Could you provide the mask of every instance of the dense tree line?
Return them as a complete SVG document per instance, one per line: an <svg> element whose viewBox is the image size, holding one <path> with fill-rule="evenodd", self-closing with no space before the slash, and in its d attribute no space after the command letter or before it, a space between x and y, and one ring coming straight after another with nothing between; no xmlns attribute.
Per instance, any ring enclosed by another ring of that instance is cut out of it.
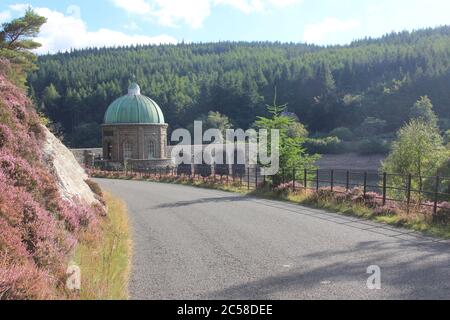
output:
<svg viewBox="0 0 450 320"><path fill-rule="evenodd" d="M365 39L346 46L321 47L296 44L257 42L253 43L231 42L112 48L95 48L39 57L39 70L29 76L29 90L46 114L56 123L60 125L69 145L82 147L99 145L100 135L99 126L108 105L115 99L124 94L134 75L141 86L143 94L150 96L161 106L171 129L189 126L193 120L204 118L211 111L227 116L234 126L244 128L251 126L258 116L267 116L265 103L272 100L276 87L279 101L288 104L288 111L297 115L311 133L328 133L338 127L341 134L346 128L359 137L393 133L411 118L411 106L422 96L428 96L440 121L441 130L450 129L450 26L411 32L394 33L378 39Z"/></svg>

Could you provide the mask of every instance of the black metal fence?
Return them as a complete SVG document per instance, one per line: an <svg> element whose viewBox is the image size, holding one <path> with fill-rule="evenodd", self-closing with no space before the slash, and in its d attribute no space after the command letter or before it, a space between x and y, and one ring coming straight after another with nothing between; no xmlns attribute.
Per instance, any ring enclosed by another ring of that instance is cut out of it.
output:
<svg viewBox="0 0 450 320"><path fill-rule="evenodd" d="M408 209L412 206L432 207L435 215L438 209L450 209L448 202L450 199L450 177L438 176L420 176L412 175L392 174L384 172L368 171L334 170L306 170L291 169L281 171L282 181L288 181L294 192L300 188L317 191L323 188L328 188L333 192L340 193L349 192L353 189L357 188L361 189L364 197L370 193L373 198L381 201L382 205L386 205L387 202L397 202L405 204Z"/></svg>
<svg viewBox="0 0 450 320"><path fill-rule="evenodd" d="M277 176L273 177L261 175L261 168L256 166L250 167L243 165L218 165L214 166L206 165L181 165L175 168L96 168L101 171L115 172L119 174L136 175L143 178L150 177L161 179L168 177L185 177L189 179L199 179L219 183L232 183L244 187L250 190L260 188L280 188L290 189L294 192L305 190L318 191L325 188L337 193L344 193L359 188L365 197L370 194L373 198L377 199L384 205L389 202L396 202L405 204L408 209L412 206L419 206L432 208L434 214L441 208L450 209L450 177L436 176L431 177L383 173L371 171L334 170L322 169L312 170L295 168L289 169L282 169Z"/></svg>

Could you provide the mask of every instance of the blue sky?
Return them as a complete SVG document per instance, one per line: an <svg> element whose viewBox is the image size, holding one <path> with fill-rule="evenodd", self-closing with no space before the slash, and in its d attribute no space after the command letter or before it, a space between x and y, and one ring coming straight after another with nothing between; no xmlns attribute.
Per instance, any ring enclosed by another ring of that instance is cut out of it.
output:
<svg viewBox="0 0 450 320"><path fill-rule="evenodd" d="M44 45L38 53L54 52L91 46L109 46L133 44L191 42L203 42L227 40L263 40L289 42L305 42L325 45L344 44L367 36L376 37L392 31L412 30L420 28L450 24L450 1L446 0L245 0L66 0L30 0L21 2L17 0L0 0L0 23L21 15L26 7L31 6L42 15L48 17L48 23L43 28L38 40Z"/></svg>

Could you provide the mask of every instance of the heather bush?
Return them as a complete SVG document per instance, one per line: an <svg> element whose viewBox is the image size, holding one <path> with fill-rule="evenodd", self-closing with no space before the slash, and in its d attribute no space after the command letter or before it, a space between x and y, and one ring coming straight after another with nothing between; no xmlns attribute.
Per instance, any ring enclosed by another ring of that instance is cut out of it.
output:
<svg viewBox="0 0 450 320"><path fill-rule="evenodd" d="M393 203L388 203L385 205L384 206L382 205L374 208L374 214L378 216L389 216L400 215L402 212L401 208L398 205L398 204L391 202Z"/></svg>
<svg viewBox="0 0 450 320"><path fill-rule="evenodd" d="M443 224L447 224L450 223L450 202L442 202L438 204L438 209L435 216L434 217L435 222Z"/></svg>
<svg viewBox="0 0 450 320"><path fill-rule="evenodd" d="M3 255L0 255L0 300L18 300L41 299L52 299L58 297L54 289L56 286L55 282L52 276L43 270L39 270L33 263L27 262L20 264L12 263L4 253Z"/></svg>
<svg viewBox="0 0 450 320"><path fill-rule="evenodd" d="M381 195L377 193L373 192L368 192L363 196L364 200L364 204L368 207L373 209L378 207L382 205Z"/></svg>
<svg viewBox="0 0 450 320"><path fill-rule="evenodd" d="M274 187L274 192L275 192L281 195L286 195L290 193L293 189L294 187L294 183L293 181L289 181L291 182L284 183ZM296 181L296 187L300 186L299 185Z"/></svg>
<svg viewBox="0 0 450 320"><path fill-rule="evenodd" d="M69 202L61 198L54 177L44 162L41 148L44 136L39 123L39 119L31 103L27 98L24 91L11 84L1 72L7 68L4 61L0 61L0 231L0 299L43 299L64 297L63 290L57 290L65 282L67 262L82 232L90 232L95 234L95 229L98 225L97 217L102 214L101 208L91 208L78 202Z"/></svg>
<svg viewBox="0 0 450 320"><path fill-rule="evenodd" d="M367 192L365 195L361 188L355 188L348 190L342 187L334 187L333 190L329 187L324 187L310 195L310 199L314 202L327 201L331 201L337 203L351 203L363 205L367 207L372 209L377 208L382 205L382 200L380 195L374 192Z"/></svg>
<svg viewBox="0 0 450 320"><path fill-rule="evenodd" d="M13 136L12 132L9 127L1 123L0 124L0 149L7 146L9 144L13 141Z"/></svg>

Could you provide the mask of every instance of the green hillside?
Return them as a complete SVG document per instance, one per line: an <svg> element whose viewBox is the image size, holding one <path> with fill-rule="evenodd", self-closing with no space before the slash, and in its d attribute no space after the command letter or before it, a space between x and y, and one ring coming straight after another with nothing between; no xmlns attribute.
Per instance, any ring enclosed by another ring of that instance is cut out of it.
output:
<svg viewBox="0 0 450 320"><path fill-rule="evenodd" d="M349 127L358 137L376 134L388 134L397 130L409 117L411 107L421 96L429 95L444 131L450 127L450 26L441 28L391 34L378 39L365 39L346 46L321 47L299 44L230 42L84 50L39 57L39 70L29 77L30 92L54 122L60 125L68 144L74 147L86 147L99 145L100 139L99 125L108 106L114 99L124 94L133 74L144 92L159 103L171 128L185 127L211 111L217 111L229 117L235 127L247 128L254 122L256 116L266 114L265 103L273 100L275 86L278 93L278 103L288 103L289 112L295 112L311 133L327 133L338 127Z"/></svg>

